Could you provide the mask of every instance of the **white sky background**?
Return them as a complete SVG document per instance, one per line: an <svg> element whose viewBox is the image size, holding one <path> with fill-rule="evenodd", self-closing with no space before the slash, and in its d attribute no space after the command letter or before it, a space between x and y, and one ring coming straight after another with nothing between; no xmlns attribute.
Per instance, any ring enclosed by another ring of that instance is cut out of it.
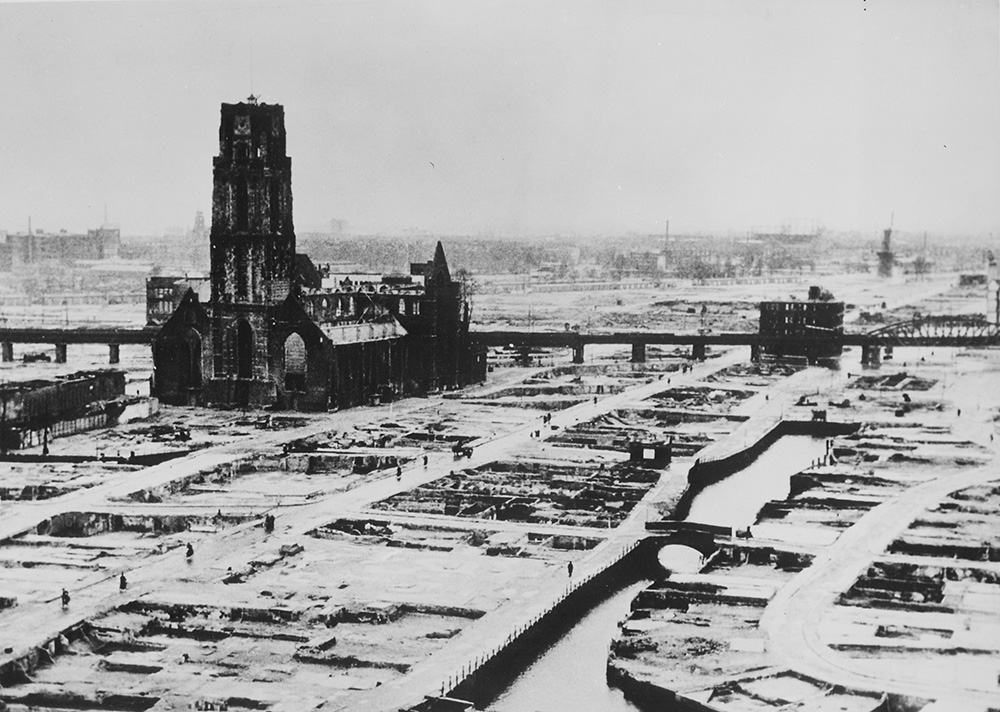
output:
<svg viewBox="0 0 1000 712"><path fill-rule="evenodd" d="M652 0L648 2L375 0L335 2L133 2L0 4L0 229L23 231L31 214L35 228L81 230L101 224L105 205L127 235L192 225L195 210L211 213L212 157L216 155L220 103L242 101L254 89L264 102L284 104L298 231L327 226L331 217L346 219L354 232L393 232L412 227L443 234L662 233L667 218L672 232L745 231L753 227L820 223L831 229L879 230L894 211L896 228L940 234L1000 233L1000 37L997 0Z"/></svg>

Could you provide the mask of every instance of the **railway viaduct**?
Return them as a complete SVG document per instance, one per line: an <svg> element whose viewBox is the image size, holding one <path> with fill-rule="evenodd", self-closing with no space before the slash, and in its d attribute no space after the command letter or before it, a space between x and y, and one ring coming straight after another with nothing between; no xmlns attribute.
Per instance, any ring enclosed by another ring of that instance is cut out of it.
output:
<svg viewBox="0 0 1000 712"><path fill-rule="evenodd" d="M690 346L692 359L704 359L707 346L750 346L752 360L769 350L769 339L757 332L688 332L632 331L610 332L484 330L470 332L472 339L484 346L526 348L565 348L573 350L573 363L584 363L586 345L607 344L631 345L633 362L645 362L647 345ZM827 344L834 340L842 346L861 346L863 365L878 365L882 355L897 347L927 346L932 347L980 347L1000 345L1000 326L979 316L948 316L924 316L908 321L895 323L862 333L817 332L816 336L801 339L804 346L813 340ZM0 328L0 349L3 361L13 361L13 344L55 344L55 362L66 362L69 344L108 344L110 364L118 363L121 344L150 344L160 327L37 328L33 327L9 328Z"/></svg>

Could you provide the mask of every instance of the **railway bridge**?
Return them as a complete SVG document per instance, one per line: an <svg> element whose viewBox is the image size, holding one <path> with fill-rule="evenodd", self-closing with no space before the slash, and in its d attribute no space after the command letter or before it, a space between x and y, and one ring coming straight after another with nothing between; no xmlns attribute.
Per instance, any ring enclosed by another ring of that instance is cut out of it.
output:
<svg viewBox="0 0 1000 712"><path fill-rule="evenodd" d="M548 348L559 347L573 349L573 363L583 363L586 344L631 344L633 363L646 361L646 345L691 345L691 358L704 359L707 345L746 346L751 347L751 358L755 360L772 349L775 339L758 332L708 332L684 333L649 331L611 332L530 332L506 330L473 332L472 337L486 346L503 346ZM895 347L929 346L946 347L975 347L1000 346L1000 326L978 315L966 316L924 316L883 326L867 332L847 333L817 330L814 336L802 337L797 342L804 347L820 343L862 347L862 364L875 365L879 363L884 351L888 356Z"/></svg>
<svg viewBox="0 0 1000 712"><path fill-rule="evenodd" d="M125 344L150 344L161 327L120 327L102 326L104 327L56 328L22 327L16 328L4 327L0 329L0 355L5 363L13 360L13 344L55 345L55 362L66 363L68 354L68 344L107 344L109 349L109 363L118 364L120 359L120 345Z"/></svg>
<svg viewBox="0 0 1000 712"><path fill-rule="evenodd" d="M770 351L774 339L757 332L668 332L648 330L610 332L483 330L469 333L473 340L484 346L526 348L565 348L573 350L573 363L584 363L586 345L595 344L630 344L632 362L645 362L647 345L690 346L692 359L704 359L707 346L750 346L752 360ZM1000 326L979 315L929 315L883 326L867 332L846 333L818 330L815 335L798 339L801 345L838 343L842 346L860 346L863 365L876 365L896 348L920 346L939 347L975 347L1000 346ZM13 361L13 344L55 344L55 362L66 362L69 344L108 344L110 364L118 363L121 344L150 344L160 327L138 327L39 328L35 327L0 328L0 349L3 361Z"/></svg>

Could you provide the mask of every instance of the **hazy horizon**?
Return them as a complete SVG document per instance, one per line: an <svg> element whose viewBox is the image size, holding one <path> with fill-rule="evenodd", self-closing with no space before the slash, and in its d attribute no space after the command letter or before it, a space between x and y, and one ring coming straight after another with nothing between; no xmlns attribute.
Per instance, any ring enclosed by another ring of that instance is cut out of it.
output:
<svg viewBox="0 0 1000 712"><path fill-rule="evenodd" d="M0 230L24 231L30 215L36 229L79 231L102 224L105 210L126 234L151 235L192 225L196 209L211 215L212 157L216 155L220 103L242 102L250 92L285 107L297 231L312 232L342 218L354 234L394 233L536 235L662 234L667 219L672 233L730 233L821 225L831 231L870 233L892 224L899 230L943 235L1000 233L1000 38L997 2L940 3L933 0L634 2L461 2L454 0L344 2L98 2L0 4L0 132Z"/></svg>

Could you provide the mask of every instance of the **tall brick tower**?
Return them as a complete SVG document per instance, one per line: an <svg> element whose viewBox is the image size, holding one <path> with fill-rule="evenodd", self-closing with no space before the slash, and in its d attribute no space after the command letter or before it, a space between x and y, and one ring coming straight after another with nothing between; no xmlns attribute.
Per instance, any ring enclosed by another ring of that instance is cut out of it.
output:
<svg viewBox="0 0 1000 712"><path fill-rule="evenodd" d="M284 300L291 286L295 247L295 238L292 217L291 160L286 154L283 106L258 104L252 96L247 103L221 105L220 153L214 160L214 182L211 236L212 299L215 304L276 304Z"/></svg>
<svg viewBox="0 0 1000 712"><path fill-rule="evenodd" d="M287 156L283 106L259 103L253 95L243 104L222 104L219 155L214 158L211 245L213 372L216 387L231 391L223 399L235 403L257 400L271 385L268 379L271 308L283 302L292 288L295 242L292 214L291 159Z"/></svg>

